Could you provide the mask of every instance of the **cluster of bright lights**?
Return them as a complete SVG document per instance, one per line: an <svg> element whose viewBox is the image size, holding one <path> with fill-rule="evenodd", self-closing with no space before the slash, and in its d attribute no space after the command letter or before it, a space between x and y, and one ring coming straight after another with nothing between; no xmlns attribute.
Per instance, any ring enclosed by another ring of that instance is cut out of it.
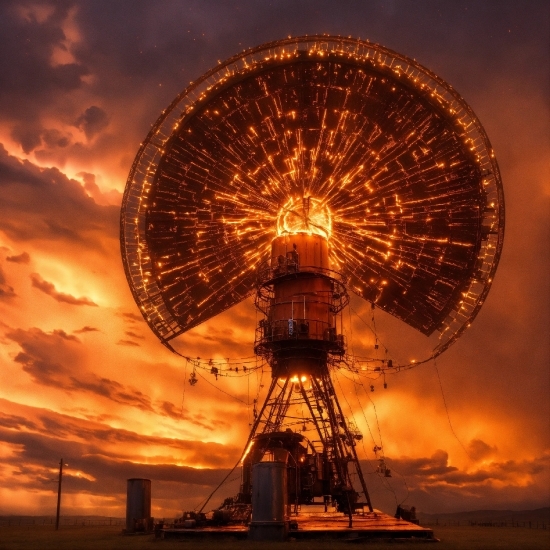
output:
<svg viewBox="0 0 550 550"><path fill-rule="evenodd" d="M332 223L330 211L326 205L321 200L311 197L290 198L280 210L277 217L277 234L280 235L300 233L314 234L322 236L329 239L331 235Z"/></svg>
<svg viewBox="0 0 550 550"><path fill-rule="evenodd" d="M444 335L443 347L470 324L488 291L502 246L503 214L501 187L496 162L482 128L465 103L443 82L411 60L376 45L344 39L315 37L283 41L236 56L187 89L159 119L140 151L130 175L123 203L123 258L132 291L152 329L164 342L223 311L255 292L256 268L269 257L272 237L287 232L307 232L330 235L332 266L346 275L352 291L428 335L436 329Z"/></svg>

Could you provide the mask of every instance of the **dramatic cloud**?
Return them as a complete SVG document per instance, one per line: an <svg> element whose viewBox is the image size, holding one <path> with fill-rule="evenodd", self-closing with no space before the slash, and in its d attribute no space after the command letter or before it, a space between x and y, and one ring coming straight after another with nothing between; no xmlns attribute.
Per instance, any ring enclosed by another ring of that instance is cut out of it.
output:
<svg viewBox="0 0 550 550"><path fill-rule="evenodd" d="M41 385L50 386L71 392L88 392L115 402L133 406L143 410L153 411L150 398L137 390L126 386L116 381L88 372L83 372L81 365L81 357L82 351L75 348L81 342L76 336L68 334L61 330L55 330L50 333L46 333L35 327L27 331L20 329L10 332L6 336L19 344L22 350L15 356L14 361L22 366L23 371L30 375L34 381Z"/></svg>
<svg viewBox="0 0 550 550"><path fill-rule="evenodd" d="M471 457L475 460L480 460L489 457L493 455L498 451L497 447L489 445L483 441L479 439L473 439L470 443L468 447L468 452Z"/></svg>
<svg viewBox="0 0 550 550"><path fill-rule="evenodd" d="M82 186L77 182L68 178L56 168L43 169L27 161L22 161L12 156L0 144L0 231L4 231L13 241L63 241L80 246L84 245L94 248L100 246L105 236L117 237L119 212L116 206L99 206L88 196Z"/></svg>
<svg viewBox="0 0 550 550"><path fill-rule="evenodd" d="M21 263L26 264L30 263L30 255L26 252L24 252L18 255L10 256L6 257L6 260L12 262L17 263Z"/></svg>
<svg viewBox="0 0 550 550"><path fill-rule="evenodd" d="M0 412L0 441L4 449L11 449L10 457L3 454L0 458L0 469L11 468L12 476L3 483L3 490L15 492L36 489L37 485L53 495L55 488L50 482L58 455L62 455L69 466L65 471L64 493L69 500L73 494L89 493L101 497L111 498L115 495L123 502L126 479L133 477L152 479L155 486L155 494L166 483L173 483L187 494L184 502L192 507L199 503L227 473L227 465L233 463L241 449L215 444L147 436L130 431L112 428L108 425L57 414L50 411L19 406L0 399L2 410L13 406L20 414L11 414ZM133 455L137 449L152 449L153 453L163 450L164 454L150 455L145 463L136 463ZM193 464L199 462L203 467L196 469L183 463ZM117 503L117 515L123 515L123 506ZM6 513L3 500L0 513Z"/></svg>
<svg viewBox="0 0 550 550"><path fill-rule="evenodd" d="M39 274L35 273L30 275L32 286L40 290L55 299L56 301L73 305L80 305L97 306L97 304L85 297L77 298L65 293L58 292L53 284L47 281L43 280Z"/></svg>
<svg viewBox="0 0 550 550"><path fill-rule="evenodd" d="M139 344L135 342L134 341L121 339L117 343L117 345L126 346L134 346L139 347Z"/></svg>
<svg viewBox="0 0 550 550"><path fill-rule="evenodd" d="M76 175L84 181L84 188L87 194L92 197L97 204L106 206L113 205L118 205L121 203L122 193L114 188L107 192L102 191L96 182L96 176L97 175L85 172L81 172Z"/></svg>
<svg viewBox="0 0 550 550"><path fill-rule="evenodd" d="M80 329L74 331L74 333L81 334L81 333L92 332L96 332L100 330L96 328L88 326L85 326Z"/></svg>
<svg viewBox="0 0 550 550"><path fill-rule="evenodd" d="M365 37L418 60L450 83L472 107L486 129L500 165L506 196L506 234L503 254L490 294L471 328L443 356L416 369L382 377L348 379L343 368L333 374L344 412L365 435L359 453L375 506L391 513L402 499L426 512L492 508L540 507L549 504L549 350L546 344L550 327L548 274L550 270L548 158L550 6L542 0L440 3L374 2L336 4L333 0L219 2L215 0L86 2L79 0L0 1L0 253L0 447L0 513L50 513L55 507L55 474L60 455L67 460L65 513L107 513L124 516L125 480L130 477L152 478L154 515L171 517L199 504L237 461L253 418L254 399L261 401L271 376L268 370L237 378L216 377L198 369L198 384L188 384L194 364L168 351L149 330L129 291L120 257L120 200L135 154L154 121L182 89L218 62L248 47L290 35L328 33ZM399 322L370 309L370 304L354 300L343 324L350 353L362 357L393 358L402 363L428 355L432 344ZM184 357L221 360L252 357L257 320L252 299L172 341ZM383 477L378 469L381 453L392 478ZM220 492L219 499L236 493L238 481ZM384 447L375 457L373 445Z"/></svg>
<svg viewBox="0 0 550 550"><path fill-rule="evenodd" d="M2 267L0 264L0 300L8 300L16 296L15 292L13 287L6 283L6 277L2 269Z"/></svg>
<svg viewBox="0 0 550 550"><path fill-rule="evenodd" d="M132 313L124 312L126 313L122 313L122 316L131 323L142 323L144 318L136 314Z"/></svg>
<svg viewBox="0 0 550 550"><path fill-rule="evenodd" d="M102 109L96 106L91 106L79 116L75 123L75 126L83 130L86 135L87 139L91 139L108 125L109 118L106 112Z"/></svg>
<svg viewBox="0 0 550 550"><path fill-rule="evenodd" d="M144 337L135 333L131 331L126 331L125 334L130 337L139 339L143 339Z"/></svg>

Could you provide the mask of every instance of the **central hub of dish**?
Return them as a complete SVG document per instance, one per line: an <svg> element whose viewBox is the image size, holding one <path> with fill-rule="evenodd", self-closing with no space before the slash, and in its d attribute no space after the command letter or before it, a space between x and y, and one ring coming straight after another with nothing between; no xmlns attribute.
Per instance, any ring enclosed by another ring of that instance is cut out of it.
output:
<svg viewBox="0 0 550 550"><path fill-rule="evenodd" d="M279 211L277 218L277 234L280 235L303 233L320 235L328 239L331 235L332 225L331 213L327 205L322 201L313 197L295 197L289 199Z"/></svg>

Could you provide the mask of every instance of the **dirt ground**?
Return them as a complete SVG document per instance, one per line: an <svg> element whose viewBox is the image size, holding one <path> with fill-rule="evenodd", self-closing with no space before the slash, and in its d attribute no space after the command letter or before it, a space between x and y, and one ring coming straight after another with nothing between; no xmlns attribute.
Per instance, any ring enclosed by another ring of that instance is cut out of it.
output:
<svg viewBox="0 0 550 550"><path fill-rule="evenodd" d="M286 543L261 543L249 541L225 540L156 540L153 535L142 535L122 536L120 526L63 526L57 533L51 525L37 526L10 526L0 527L0 550L116 550L120 549L143 550L149 549L160 550L186 549L193 550L252 550L258 548L265 550L281 550L286 544L292 550L335 550L355 548L363 546L371 550L399 547L429 548L433 550L548 550L550 546L550 530L515 527L442 526L434 527L434 533L440 542L375 542L369 541L357 543L329 540L303 541L290 541Z"/></svg>

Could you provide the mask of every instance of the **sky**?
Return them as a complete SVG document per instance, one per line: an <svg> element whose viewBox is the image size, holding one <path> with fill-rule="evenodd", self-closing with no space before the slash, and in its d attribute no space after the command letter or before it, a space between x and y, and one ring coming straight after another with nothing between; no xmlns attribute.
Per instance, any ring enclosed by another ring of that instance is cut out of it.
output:
<svg viewBox="0 0 550 550"><path fill-rule="evenodd" d="M366 435L359 451L374 506L391 514L402 501L426 513L487 509L531 509L550 505L550 345L549 163L550 5L544 0L431 1L195 0L46 1L4 0L0 10L0 514L55 514L59 458L65 460L62 513L125 516L126 478L140 477L152 479L152 515L172 518L200 504L239 459L252 419L251 400L259 398L270 374L217 380L206 374L190 386L191 365L161 345L142 318L130 292L120 258L119 216L122 194L133 159L152 124L178 93L210 68L243 49L288 36L329 33L371 40L417 60L451 84L467 101L485 127L500 166L506 200L506 228L503 253L490 294L471 328L440 358L415 368L373 383L375 392L356 393L342 376L334 375L344 410ZM257 316L252 301L246 301L180 337L177 345L188 357L215 358L251 358ZM379 338L397 360L405 362L426 352L425 337L381 314L376 320ZM367 303L355 300L346 326L348 341L355 350L373 350ZM392 479L380 478L373 470L373 446L382 444ZM238 470L230 486L220 489L211 506L236 493Z"/></svg>

